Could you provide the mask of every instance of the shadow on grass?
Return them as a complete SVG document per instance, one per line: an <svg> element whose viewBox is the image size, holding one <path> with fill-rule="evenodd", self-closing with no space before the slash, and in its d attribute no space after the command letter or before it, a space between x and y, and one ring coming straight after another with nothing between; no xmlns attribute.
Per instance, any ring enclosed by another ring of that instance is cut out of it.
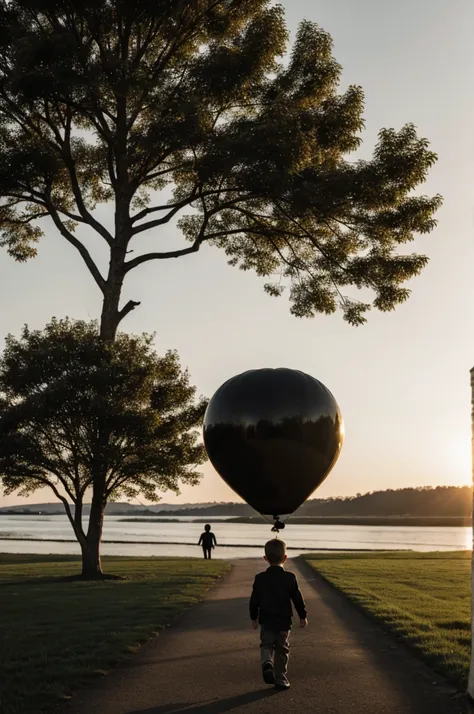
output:
<svg viewBox="0 0 474 714"><path fill-rule="evenodd" d="M275 689L266 689L231 697L224 699L211 702L200 703L196 704L191 702L162 705L142 710L136 710L129 713L132 714L222 714L252 703L275 695L281 692Z"/></svg>
<svg viewBox="0 0 474 714"><path fill-rule="evenodd" d="M79 573L67 576L46 576L24 577L16 579L9 579L1 582L2 588L17 588L23 586L59 584L64 584L80 582L85 583L98 583L114 581L126 581L127 577L110 574L105 574L99 578L84 577Z"/></svg>

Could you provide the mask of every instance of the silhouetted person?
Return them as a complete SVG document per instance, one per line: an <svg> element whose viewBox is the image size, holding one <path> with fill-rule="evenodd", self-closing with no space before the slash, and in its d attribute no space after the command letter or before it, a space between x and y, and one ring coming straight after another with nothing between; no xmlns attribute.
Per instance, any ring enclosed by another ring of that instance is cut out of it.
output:
<svg viewBox="0 0 474 714"><path fill-rule="evenodd" d="M201 535L199 540L198 545L202 545L204 557L206 559L211 559L211 551L217 544L215 535L211 531L211 526L206 523L204 532Z"/></svg>
<svg viewBox="0 0 474 714"><path fill-rule="evenodd" d="M250 615L254 630L261 624L261 657L263 680L268 684L272 684L281 689L288 689L290 685L287 676L287 669L290 649L289 640L293 613L292 602L298 614L301 627L307 627L307 613L304 600L299 588L295 574L285 570L283 566L287 559L285 542L274 538L265 544L265 558L270 567L265 571L258 574L255 579L249 605Z"/></svg>

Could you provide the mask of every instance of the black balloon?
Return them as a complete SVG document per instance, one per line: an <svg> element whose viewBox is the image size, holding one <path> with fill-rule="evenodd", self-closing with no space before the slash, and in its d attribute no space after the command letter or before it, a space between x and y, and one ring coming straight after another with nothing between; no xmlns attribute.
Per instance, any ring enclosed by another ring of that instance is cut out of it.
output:
<svg viewBox="0 0 474 714"><path fill-rule="evenodd" d="M263 515L274 518L292 513L309 497L328 475L339 455L343 439L342 416L334 397L322 383L301 371L282 368L253 370L231 378L220 387L210 401L204 419L204 442L210 461L223 480L252 507Z"/></svg>

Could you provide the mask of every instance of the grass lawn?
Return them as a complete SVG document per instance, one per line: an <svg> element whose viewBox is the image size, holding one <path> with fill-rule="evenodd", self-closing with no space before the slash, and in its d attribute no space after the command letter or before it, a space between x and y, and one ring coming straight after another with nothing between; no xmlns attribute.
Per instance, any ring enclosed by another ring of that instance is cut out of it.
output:
<svg viewBox="0 0 474 714"><path fill-rule="evenodd" d="M471 554L465 551L446 553L399 553L310 555L306 557L307 562L327 580L392 631L434 667L462 687L466 685L470 658L471 576Z"/></svg>
<svg viewBox="0 0 474 714"><path fill-rule="evenodd" d="M99 582L61 581L63 577L75 574L81 570L77 557L0 554L0 709L2 714L37 714L70 697L71 693L92 677L102 674L173 620L178 614L201 598L216 578L226 573L229 567L225 562L174 558L103 558L105 571L119 575L124 579Z"/></svg>

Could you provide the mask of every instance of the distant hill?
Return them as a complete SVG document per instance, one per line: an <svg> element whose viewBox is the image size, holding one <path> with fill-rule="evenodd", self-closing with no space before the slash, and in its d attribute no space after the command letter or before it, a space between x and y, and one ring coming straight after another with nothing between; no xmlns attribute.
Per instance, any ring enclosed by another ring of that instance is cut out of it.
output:
<svg viewBox="0 0 474 714"><path fill-rule="evenodd" d="M182 509L186 510L192 507L199 515L202 508L210 507L216 504L211 503L195 504L157 504L148 506L125 503L109 503L106 508L106 513L112 515L138 515L142 513L146 515L154 515L163 510L169 511L171 509L174 514L179 513ZM55 515L64 515L64 509L60 503L43 503L41 504L27 504L12 506L0 507L0 515L11 514L30 514ZM84 514L88 515L90 511L90 504L85 504L83 510ZM74 506L70 507L74 510Z"/></svg>
<svg viewBox="0 0 474 714"><path fill-rule="evenodd" d="M298 511L298 515L328 515L383 516L470 516L472 508L472 488L468 486L460 487L447 486L433 488L427 487L377 491L346 499L331 499L310 501Z"/></svg>
<svg viewBox="0 0 474 714"><path fill-rule="evenodd" d="M352 497L340 498L314 499L309 500L296 512L299 517L333 516L380 516L469 517L472 506L472 489L468 486L460 487L446 486L437 488L425 487L378 491ZM170 516L174 515L211 517L216 516L241 517L252 516L255 512L247 504L237 503L169 504L158 504L146 506L124 503L112 503L107 506L106 512L111 515L156 516ZM0 515L9 513L42 514L48 515L65 513L59 503L33 504L0 508ZM86 504L84 511L88 514L89 508Z"/></svg>
<svg viewBox="0 0 474 714"><path fill-rule="evenodd" d="M404 516L469 517L472 506L472 487L449 487L426 487L379 491L345 498L310 499L296 512L299 517L334 516ZM246 517L255 513L247 504L215 504L201 508L199 512L194 506L180 511L181 516L221 516ZM162 509L158 515L172 515L176 511Z"/></svg>

